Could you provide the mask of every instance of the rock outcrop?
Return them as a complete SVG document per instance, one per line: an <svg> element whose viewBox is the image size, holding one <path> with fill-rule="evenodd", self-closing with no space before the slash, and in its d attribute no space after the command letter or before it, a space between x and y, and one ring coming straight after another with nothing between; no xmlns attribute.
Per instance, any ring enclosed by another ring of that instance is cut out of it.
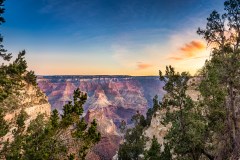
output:
<svg viewBox="0 0 240 160"><path fill-rule="evenodd" d="M12 130L17 127L15 121L17 116L23 109L27 114L28 116L26 122L25 120L25 125L28 126L32 120L36 118L39 114L45 114L47 118L48 117L50 116L51 112L51 107L46 96L40 89L38 86L34 86L26 84L25 85L25 86L20 89L18 93L19 94L14 94L8 97L2 104L3 109L7 112L4 118L6 121L10 123L10 131L7 135L2 138L3 141L6 141L8 138L11 142L13 136L12 134Z"/></svg>
<svg viewBox="0 0 240 160"><path fill-rule="evenodd" d="M164 138L168 131L171 127L171 124L163 125L161 122L164 118L166 114L166 110L164 109L160 109L162 110L157 111L153 117L151 121L151 123L149 127L145 130L144 135L150 139L152 139L154 135L157 139L159 144L161 144L161 150L165 149L164 148ZM193 101L197 101L200 95L200 91L196 90L201 80L200 77L193 77L187 82L188 87L187 92L186 90L187 95L191 97ZM149 149L151 145L151 141L148 141L146 144L146 149ZM165 96L167 96L166 94Z"/></svg>
<svg viewBox="0 0 240 160"><path fill-rule="evenodd" d="M164 148L164 144L163 146L164 141L164 137L165 137L168 131L171 127L172 126L171 124L163 125L161 122L165 116L166 112L166 110L160 110L162 111L157 111L153 117L151 121L151 123L149 127L145 130L144 135L150 139L152 139L154 135L156 137L159 144L161 144L161 150L165 149ZM146 147L147 151L149 149L151 145L151 141L150 140L146 142Z"/></svg>

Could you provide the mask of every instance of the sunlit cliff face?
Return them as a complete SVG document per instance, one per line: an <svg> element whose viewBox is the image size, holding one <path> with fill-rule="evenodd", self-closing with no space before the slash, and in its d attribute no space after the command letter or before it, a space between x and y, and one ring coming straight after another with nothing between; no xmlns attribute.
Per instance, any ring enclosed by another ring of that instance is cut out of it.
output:
<svg viewBox="0 0 240 160"><path fill-rule="evenodd" d="M138 111L145 115L147 109L153 105L152 100L155 95L158 95L160 100L164 93L163 88L163 83L159 79L159 77L143 77L121 76L48 76L38 77L38 85L46 94L52 106L52 109L58 109L61 114L63 105L72 99L72 93L77 88L87 93L88 98L84 106L85 114L85 118L87 122L91 122L95 118L98 124L98 129L102 135L102 139L94 149L97 155L100 155L108 158L115 155L121 138L118 130L121 121L125 120L130 127L132 123L131 118Z"/></svg>
<svg viewBox="0 0 240 160"><path fill-rule="evenodd" d="M74 90L78 88L82 91L87 93L88 98L84 106L84 108L86 115L89 110L91 114L100 115L93 112L100 112L107 119L112 119L113 123L118 126L123 119L130 124L131 122L131 117L138 111L144 115L149 107L152 107L153 103L152 100L155 95L158 95L160 101L165 92L164 92L162 88L164 84L160 81L158 77L142 77L120 76L55 76L48 77L38 77L38 83L39 87L45 92L53 109L57 109L62 114L62 106L72 99L72 95Z"/></svg>
<svg viewBox="0 0 240 160"><path fill-rule="evenodd" d="M118 108L127 109L139 110L143 112L147 110L147 108L152 106L152 99L156 94L160 98L163 96L164 92L162 88L163 84L158 77L142 77L120 76L62 76L47 76L45 77L39 77L38 80L39 87L46 93L51 104L53 109L57 108L60 112L63 105L72 99L72 95L74 90L78 88L82 91L88 93L88 99L85 105L85 110L91 109L93 110L101 108L114 107Z"/></svg>

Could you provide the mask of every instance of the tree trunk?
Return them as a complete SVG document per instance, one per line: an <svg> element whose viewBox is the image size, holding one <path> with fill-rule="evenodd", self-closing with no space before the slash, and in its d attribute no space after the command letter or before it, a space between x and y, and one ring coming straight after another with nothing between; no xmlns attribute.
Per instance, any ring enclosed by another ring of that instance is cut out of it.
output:
<svg viewBox="0 0 240 160"><path fill-rule="evenodd" d="M230 108L232 116L231 119L232 117L233 129L232 127L233 131L232 130L233 134L233 141L234 145L232 146L234 146L233 150L237 145L237 141L236 136L239 129L238 128L236 115L235 108L235 96L233 92L233 87L231 82L230 84L229 89L230 95L229 93L230 97Z"/></svg>
<svg viewBox="0 0 240 160"><path fill-rule="evenodd" d="M214 156L208 153L203 149L202 150L202 154L203 154L210 160L214 160Z"/></svg>
<svg viewBox="0 0 240 160"><path fill-rule="evenodd" d="M226 113L227 125L227 130L228 132L231 145L232 148L234 148L234 139L232 126L231 121L230 109L228 103L226 99L225 105L226 109ZM228 143L227 141L226 144Z"/></svg>

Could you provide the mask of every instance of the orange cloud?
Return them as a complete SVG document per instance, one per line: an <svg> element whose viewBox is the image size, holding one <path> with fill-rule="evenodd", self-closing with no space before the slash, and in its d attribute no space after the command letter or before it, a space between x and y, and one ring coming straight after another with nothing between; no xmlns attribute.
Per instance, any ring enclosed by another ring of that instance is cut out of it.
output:
<svg viewBox="0 0 240 160"><path fill-rule="evenodd" d="M141 70L151 67L153 65L149 64L140 62L138 62L137 67L140 71Z"/></svg>
<svg viewBox="0 0 240 160"><path fill-rule="evenodd" d="M169 57L169 59L174 60L182 60L184 58L178 57Z"/></svg>
<svg viewBox="0 0 240 160"><path fill-rule="evenodd" d="M192 41L189 43L184 44L184 46L179 49L181 52L180 51L181 55L182 56L173 56L168 59L177 60L181 60L187 58L192 58L196 56L197 56L198 53L206 48L205 44L203 42L199 41Z"/></svg>

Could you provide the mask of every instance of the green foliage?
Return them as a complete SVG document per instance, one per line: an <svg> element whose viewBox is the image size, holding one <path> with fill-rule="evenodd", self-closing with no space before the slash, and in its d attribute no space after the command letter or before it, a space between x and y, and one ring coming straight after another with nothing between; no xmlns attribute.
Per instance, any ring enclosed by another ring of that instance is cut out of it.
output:
<svg viewBox="0 0 240 160"><path fill-rule="evenodd" d="M84 119L85 118L81 118L80 122L78 123L77 124L76 128L76 132L74 133L77 138L83 138L83 140L85 136L85 132L84 132L87 128L87 124Z"/></svg>
<svg viewBox="0 0 240 160"><path fill-rule="evenodd" d="M27 129L25 127L26 113L22 110L16 120L17 128L14 132L14 141L4 146L3 156L7 159L22 159L26 160L37 159L41 160L50 159L74 159L74 157L81 159L85 159L89 149L95 144L100 141L101 136L97 129L97 124L95 120L88 125L85 121L84 118L80 118L83 112L83 105L86 100L86 94L84 94L77 89L74 93L74 101L69 103L65 105L65 111L60 120L58 110L53 110L49 120L43 115L39 115L36 119L31 122ZM76 152L71 151L76 149ZM73 149L73 143L75 147Z"/></svg>
<svg viewBox="0 0 240 160"><path fill-rule="evenodd" d="M75 158L75 156L71 154L68 156L68 160L74 160Z"/></svg>
<svg viewBox="0 0 240 160"><path fill-rule="evenodd" d="M12 143L6 143L4 147L4 155L7 160L9 160L16 159L16 160L24 158L23 157L22 152L25 141L26 135L24 134L25 126L25 121L27 117L27 115L25 111L21 110L21 111L17 117L16 124L17 124L17 128L13 130L14 140Z"/></svg>
<svg viewBox="0 0 240 160"><path fill-rule="evenodd" d="M5 115L3 110L0 108L0 138L4 136L8 133L9 129L9 125L5 119L4 118ZM0 144L1 146L1 141Z"/></svg>
<svg viewBox="0 0 240 160"><path fill-rule="evenodd" d="M19 89L20 90L23 86L24 88L24 80L28 84L36 85L36 77L32 71L29 72L25 69L27 69L27 64L25 58L25 51L23 51L19 53L18 56L13 62L8 64L9 65L4 65L4 64L0 66L0 103L2 103L8 96L13 94L17 94Z"/></svg>
<svg viewBox="0 0 240 160"><path fill-rule="evenodd" d="M27 114L25 111L21 110L21 111L17 118L16 122L18 129L22 129L21 130L25 128L25 121L28 115Z"/></svg>
<svg viewBox="0 0 240 160"><path fill-rule="evenodd" d="M83 106L88 96L78 89L74 91L73 102L70 102L64 106L64 112L60 119L58 112L54 110L51 115L50 119L49 119L43 115L38 115L38 117L29 124L25 125L27 114L22 110L18 116L17 116L13 132L13 141L7 141L0 144L0 159L19 160L30 160L34 159L38 160L53 159L74 159L75 157L79 159L84 159L90 147L97 143L100 140L101 136L97 129L97 124L95 120L89 125L81 117L83 113ZM19 53L16 59L6 65L3 63L0 67L0 137L3 137L9 130L9 124L4 119L4 112L2 107L4 102L9 96L15 97L19 95L19 90L27 83L36 86L36 77L33 71L27 71L27 63L25 59L25 49ZM0 57L9 61L11 58L11 54L7 54L2 44L3 39L0 34ZM4 12L3 4L4 0L0 0L0 25L5 21L2 15ZM10 101L14 104L15 100Z"/></svg>
<svg viewBox="0 0 240 160"><path fill-rule="evenodd" d="M74 91L74 95L73 98L74 100L72 105L72 102L68 102L67 104L63 106L63 110L64 112L62 116L63 121L62 122L64 127L68 127L73 122L79 119L79 116L81 116L83 112L83 105L86 101L87 99L87 95L82 92L78 89Z"/></svg>
<svg viewBox="0 0 240 160"><path fill-rule="evenodd" d="M205 63L205 65L200 73L203 78L203 80L200 86L200 90L203 97L202 105L204 106L208 112L206 114L209 125L208 129L211 131L208 136L214 139L210 142L216 146L214 151L219 159L229 159L229 157L236 159L240 157L239 148L240 150L240 141L239 114L237 114L240 105L238 96L240 93L240 32L239 34L240 26L240 11L239 13L240 4L240 0L227 0L224 4L225 13L221 15L216 11L213 12L207 20L207 25L205 29L198 29L198 34L202 35L209 44L214 44L214 46L211 59ZM224 147L219 147L223 145Z"/></svg>
<svg viewBox="0 0 240 160"><path fill-rule="evenodd" d="M35 71L29 71L29 73L28 71L24 77L24 79L28 84L32 84L34 86L38 85L37 84L37 77L34 72Z"/></svg>
<svg viewBox="0 0 240 160"><path fill-rule="evenodd" d="M188 74L184 72L180 74L175 72L171 66L166 68L166 72L164 76L160 71L160 79L166 82L164 89L167 91L167 95L163 101L162 107L167 109L166 117L163 122L166 124L172 122L172 127L169 131L166 137L167 143L170 148L168 148L177 159L238 159L240 155L239 151L240 147L240 139L239 118L238 109L240 105L239 101L240 87L240 32L240 11L239 13L240 4L240 0L227 0L224 4L226 13L221 15L217 11L213 11L207 19L206 29L198 29L197 33L203 36L207 43L211 45L213 44L213 49L210 60L206 61L205 65L199 73L201 80L199 88L201 96L198 102L194 102L190 97L186 95L187 86L187 82L189 78ZM169 151L165 151L161 154L170 153Z"/></svg>
<svg viewBox="0 0 240 160"><path fill-rule="evenodd" d="M202 151L205 150L205 132L207 123L204 118L201 114L200 109L186 93L187 89L187 82L191 76L188 73L184 72L180 74L175 72L174 67L168 66L170 67L166 67L166 72L164 76L160 70L160 79L166 83L163 89L167 91L167 97L165 97L163 101L162 108L166 108L167 110L166 116L164 120L164 124L172 123L172 126L165 138L166 138L169 145L173 151L173 154L177 156L180 159L184 159L190 157L193 159L199 159L202 154Z"/></svg>
<svg viewBox="0 0 240 160"><path fill-rule="evenodd" d="M29 160L34 159L44 160L45 159L61 159L61 156L65 156L67 153L67 149L66 147L60 139L56 136L57 132L57 128L52 126L52 124L56 124L51 122L51 119L48 123L45 119L44 115L38 115L38 117L33 121L31 123L27 130L28 136L26 137L25 144L23 150L24 150L23 159Z"/></svg>
<svg viewBox="0 0 240 160"><path fill-rule="evenodd" d="M145 117L139 113L139 110L134 116L133 114L132 119L131 119L135 126L133 128L127 129L127 130L124 137L124 143L120 144L119 150L118 153L118 157L120 160L124 160L139 159L139 156L145 154L147 159L158 159L160 155L160 147L159 145L158 153L156 158L154 154L153 156L154 149L156 149L158 143L157 142L155 138L154 140L153 147L150 152L149 150L149 154L144 151L147 138L143 135L144 128L145 128L150 125L152 117L153 117L156 111L160 109L160 104L156 95L153 100L154 104L152 108L148 108L147 116L146 120ZM120 128L123 134L126 128L126 122L123 120L121 123Z"/></svg>
<svg viewBox="0 0 240 160"><path fill-rule="evenodd" d="M7 70L7 75L8 73L11 77L15 78L17 78L21 77L21 75L25 72L27 67L27 63L24 57L26 53L24 49L21 53L20 51L17 57L13 62L14 63L10 64Z"/></svg>
<svg viewBox="0 0 240 160"><path fill-rule="evenodd" d="M152 118L156 112L156 111L160 109L160 104L158 100L158 96L156 95L153 99L153 107L148 109L146 116L147 116L146 121L146 125L149 126L151 122Z"/></svg>
<svg viewBox="0 0 240 160"><path fill-rule="evenodd" d="M171 160L173 159L172 156L171 150L168 143L165 143L164 146L164 150L165 151L161 152L161 146L158 142L155 136L154 136L152 140L150 149L147 151L146 151L145 155L145 159L148 160Z"/></svg>
<svg viewBox="0 0 240 160"><path fill-rule="evenodd" d="M51 125L54 129L55 128L59 127L59 123L60 121L58 112L55 108L52 112L50 119Z"/></svg>
<svg viewBox="0 0 240 160"><path fill-rule="evenodd" d="M27 83L31 84L36 85L36 76L35 76L33 71L27 72L27 64L25 58L24 59L25 54L25 50L23 50L23 51L19 53L17 57L13 62L6 65L2 62L1 61L0 70L0 103L2 103L9 95L14 94L17 92L17 88L21 86L24 79ZM2 43L3 42L3 38L0 33L0 57L5 61L10 61L12 57L11 53L7 53L7 51L4 47ZM4 7L4 0L0 0L0 25L5 22L5 20L2 16L5 10Z"/></svg>
<svg viewBox="0 0 240 160"><path fill-rule="evenodd" d="M83 143L78 153L79 158L84 160L87 154L88 149L94 144L100 141L101 137L101 135L98 131L97 133L97 124L95 119L92 121L90 126L87 130L86 127L86 125L83 119L83 117L80 122L80 123L77 124L77 129L75 133L74 132L75 136L83 141Z"/></svg>
<svg viewBox="0 0 240 160"><path fill-rule="evenodd" d="M145 119L144 118L138 111L132 118L133 123L134 121L135 127L127 130L124 139L124 143L120 145L118 153L118 158L121 160L125 160L138 159L139 155L144 153L146 138L142 135L144 127L146 123ZM142 120L144 119L144 121Z"/></svg>
<svg viewBox="0 0 240 160"><path fill-rule="evenodd" d="M140 126L145 127L147 126L147 122L144 116L142 115L140 116L140 120L139 124Z"/></svg>
<svg viewBox="0 0 240 160"><path fill-rule="evenodd" d="M3 3L5 0L0 0L0 25L5 22L4 18L2 16L3 12L4 14L5 9L2 7L4 6Z"/></svg>
<svg viewBox="0 0 240 160"><path fill-rule="evenodd" d="M143 129L143 127L138 125L132 129L128 129L125 136L125 141L124 143L120 145L118 155L120 160L126 160L135 159L137 160L139 156L139 155L144 153L145 141L146 141L144 136L142 135Z"/></svg>
<svg viewBox="0 0 240 160"><path fill-rule="evenodd" d="M155 136L154 136L152 140L150 149L147 151L145 158L149 160L157 160L161 159L160 156L161 156L161 152L160 150L161 146L158 142Z"/></svg>
<svg viewBox="0 0 240 160"><path fill-rule="evenodd" d="M172 156L173 158L171 151L171 149L168 143L165 143L164 146L164 151L161 153L160 158L162 160L172 160L173 159Z"/></svg>
<svg viewBox="0 0 240 160"><path fill-rule="evenodd" d="M90 127L89 127L87 132L89 140L93 142L93 143L97 143L96 142L100 141L101 136L99 132L97 132L97 124L95 118L91 123Z"/></svg>
<svg viewBox="0 0 240 160"><path fill-rule="evenodd" d="M0 57L4 59L5 60L9 61L12 57L11 54L7 54L6 52L8 51L3 48L4 46L2 44L3 38L1 34L0 35ZM5 20L2 15L5 11L4 7L3 9L4 5L4 0L0 0L0 25L5 22Z"/></svg>

